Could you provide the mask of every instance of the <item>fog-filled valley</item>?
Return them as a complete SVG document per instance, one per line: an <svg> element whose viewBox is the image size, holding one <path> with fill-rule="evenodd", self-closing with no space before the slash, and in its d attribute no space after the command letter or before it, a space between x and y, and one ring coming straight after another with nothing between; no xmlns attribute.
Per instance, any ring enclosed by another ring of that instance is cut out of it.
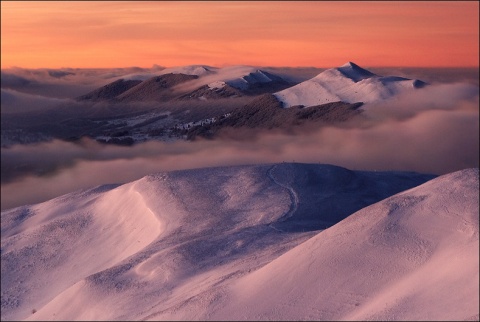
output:
<svg viewBox="0 0 480 322"><path fill-rule="evenodd" d="M302 83L326 70L315 68L271 68L240 66L221 68L199 65L174 68L155 66L151 68L33 70L13 69L2 71L2 154L2 209L27 203L43 201L63 193L104 183L122 183L137 179L152 172L213 166L251 164L288 161L333 164L359 170L400 170L439 174L479 165L478 113L478 69L378 69L369 70L386 75L404 75L408 72L421 77L429 85L413 92L401 93L388 100L370 103L359 107L333 107L327 114L325 106L316 107L316 115L313 107L298 109L281 109L273 96L264 98L275 90L259 82L257 93L227 92L226 96L181 98L195 89L225 80L237 86L242 77L260 70L285 80L291 86ZM146 80L172 73L190 73L198 78L166 88L169 98L158 100L126 100L102 99L91 101L77 98L120 79ZM297 111L284 116L283 110ZM264 92L258 95L258 88Z"/></svg>

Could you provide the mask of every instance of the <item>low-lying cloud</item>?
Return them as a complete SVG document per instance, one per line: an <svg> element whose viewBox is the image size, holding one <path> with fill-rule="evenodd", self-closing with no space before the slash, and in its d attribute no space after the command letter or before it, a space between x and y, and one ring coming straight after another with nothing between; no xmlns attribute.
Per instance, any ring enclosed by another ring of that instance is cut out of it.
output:
<svg viewBox="0 0 480 322"><path fill-rule="evenodd" d="M100 144L88 138L76 143L57 140L38 144L16 145L1 150L2 171L1 210L16 206L43 201L76 190L109 183L122 183L138 179L153 172L217 166L279 162L328 163L359 170L394 170L441 174L479 165L479 89L477 84L455 83L454 79L462 79L478 73L478 68L466 74L449 70L419 70L419 75L430 75L430 79L436 79L440 74L449 80L448 84L434 84L384 103L364 105L364 122L338 127L296 127L287 131L271 130L226 130L217 140L206 140L166 142L153 141L128 147ZM129 75L142 75L146 77L161 72L163 67L155 66L149 69L135 68L95 70L82 69L30 70L20 69L2 70L2 113L17 111L43 111L56 108L62 109L67 116L92 116L104 111L106 116L142 106L136 104L110 110L109 106L84 106L62 98L83 94L96 87ZM201 83L206 84L221 79L238 77L256 69L250 66L232 66L185 85L194 87ZM312 73L312 69L295 70L297 79ZM397 73L386 70L380 74L393 75ZM287 74L289 70L277 69ZM207 102L203 109L208 109Z"/></svg>
<svg viewBox="0 0 480 322"><path fill-rule="evenodd" d="M374 105L366 107L364 123L346 127L321 127L316 130L299 128L289 134L279 131L257 130L245 140L243 130L235 130L235 136L227 135L216 140L178 141L169 143L156 141L147 142L129 147L100 144L87 138L77 143L57 141L31 145L18 145L2 149L2 167L23 167L30 170L27 174L1 183L2 209L47 200L65 193L104 184L129 182L154 172L218 166L282 162L327 163L358 170L382 171L386 170L413 171L425 173L442 174L466 168L479 166L479 108L478 87L467 85L457 84L453 86L435 86L398 99L382 106Z"/></svg>
<svg viewBox="0 0 480 322"><path fill-rule="evenodd" d="M125 68L91 69L66 68L54 69L30 69L18 68L2 69L1 74L2 88L8 88L27 93L58 98L73 98L87 93L92 90L121 78L144 80L176 69L155 65L150 68L131 67ZM305 67L301 68L277 67L260 67L239 65L220 68L211 67L214 73L205 75L187 84L184 90L192 90L199 86L205 85L220 80L226 80L241 77L259 68L280 76L287 80L294 82L300 82L315 76L325 68ZM389 68L371 68L372 71L384 76L393 75L419 79L431 83L444 83L467 82L478 86L479 68Z"/></svg>
<svg viewBox="0 0 480 322"><path fill-rule="evenodd" d="M73 104L74 102L69 99L62 99L42 96L38 95L30 94L19 92L15 90L1 88L1 113L21 113L35 111L45 111L49 109L55 108L62 104Z"/></svg>
<svg viewBox="0 0 480 322"><path fill-rule="evenodd" d="M136 67L124 68L94 69L63 68L59 69L30 69L18 68L2 69L1 76L2 89L10 89L25 93L55 98L74 98L87 93L101 86L103 86L127 75L153 75L159 72L165 68L159 66L154 66L151 68L142 68Z"/></svg>

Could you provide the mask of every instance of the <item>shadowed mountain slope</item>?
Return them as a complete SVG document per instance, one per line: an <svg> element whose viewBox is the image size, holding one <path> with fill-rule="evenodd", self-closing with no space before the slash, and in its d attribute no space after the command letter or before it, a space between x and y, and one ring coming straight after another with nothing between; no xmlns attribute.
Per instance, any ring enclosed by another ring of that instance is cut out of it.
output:
<svg viewBox="0 0 480 322"><path fill-rule="evenodd" d="M273 94L265 94L255 99L250 103L233 111L228 117L223 118L212 124L190 129L187 134L187 138L192 139L198 136L209 138L214 138L220 130L245 128L252 129L288 129L306 124L317 124L318 126L330 124L335 124L343 122L359 116L362 111L358 109L363 103L358 103L352 104L340 102L334 102L318 106L309 107L309 108L294 107L287 109L283 108L281 103Z"/></svg>
<svg viewBox="0 0 480 322"><path fill-rule="evenodd" d="M141 83L141 80L126 80L120 79L115 81L93 91L87 94L81 96L76 99L82 101L92 101L111 100L133 87Z"/></svg>
<svg viewBox="0 0 480 322"><path fill-rule="evenodd" d="M198 75L175 74L171 73L153 77L144 81L118 96L117 99L121 101L159 101L171 99L179 95L172 90L173 87L182 83L192 80L197 79Z"/></svg>

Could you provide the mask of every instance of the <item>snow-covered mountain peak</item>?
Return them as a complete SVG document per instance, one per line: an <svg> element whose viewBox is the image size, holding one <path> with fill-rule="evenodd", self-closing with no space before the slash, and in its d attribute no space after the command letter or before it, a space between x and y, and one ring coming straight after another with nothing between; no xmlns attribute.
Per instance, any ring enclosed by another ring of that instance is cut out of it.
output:
<svg viewBox="0 0 480 322"><path fill-rule="evenodd" d="M274 94L274 96L282 102L284 107L289 107L298 105L311 106L320 105L332 102L341 101L348 103L354 103L358 102L369 103L385 100L393 97L406 91L421 88L427 84L422 81L395 76L381 76L373 73L363 68L352 62L348 62L345 64L336 68L327 69L313 78Z"/></svg>
<svg viewBox="0 0 480 322"><path fill-rule="evenodd" d="M357 66L357 67L359 66L354 63L350 61L349 61L347 62L341 66L339 67L350 67Z"/></svg>
<svg viewBox="0 0 480 322"><path fill-rule="evenodd" d="M346 68L357 69L366 70L364 69L355 63L350 61L347 62L339 67L337 68Z"/></svg>
<svg viewBox="0 0 480 322"><path fill-rule="evenodd" d="M251 83L264 83L271 82L276 80L280 80L281 78L259 69L258 69L254 72L252 72L242 77L244 79L248 82Z"/></svg>
<svg viewBox="0 0 480 322"><path fill-rule="evenodd" d="M228 77L219 81L215 81L207 85L211 88L218 88L222 85L228 85L237 89L243 90L247 90L253 85L261 83L265 84L273 82L286 82L280 77L267 72L260 69L256 69L251 71L248 71L242 75L237 75Z"/></svg>
<svg viewBox="0 0 480 322"><path fill-rule="evenodd" d="M339 71L343 74L343 75L357 82L363 79L372 77L377 75L363 68L352 62L347 62L347 63L335 69Z"/></svg>

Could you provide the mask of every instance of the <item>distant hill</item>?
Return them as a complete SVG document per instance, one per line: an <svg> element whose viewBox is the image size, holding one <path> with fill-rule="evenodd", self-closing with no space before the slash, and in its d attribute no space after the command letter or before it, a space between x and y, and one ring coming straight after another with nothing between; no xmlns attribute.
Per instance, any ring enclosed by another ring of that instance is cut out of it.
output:
<svg viewBox="0 0 480 322"><path fill-rule="evenodd" d="M113 82L92 91L88 93L77 98L77 100L82 101L92 101L111 100L115 98L119 95L130 89L135 86L142 82L139 80L128 80L120 79Z"/></svg>
<svg viewBox="0 0 480 322"><path fill-rule="evenodd" d="M338 101L350 103L360 102L369 103L388 99L406 91L417 89L424 87L426 83L420 80L406 78L394 76L380 76L362 68L353 62L348 62L340 67L328 69L322 72L315 77L300 83L294 86L273 94L282 102L284 107L289 107L297 105L312 106Z"/></svg>
<svg viewBox="0 0 480 322"><path fill-rule="evenodd" d="M198 100L212 100L231 97L254 96L282 90L294 85L279 76L261 70L248 67L242 67L238 70L232 70L223 71L207 66L193 65L181 67L164 69L159 75L143 80L142 76L131 76L139 79L132 78L128 80L122 79L113 82L77 98L80 101L100 101L104 100L129 101L141 101ZM204 79L204 82L194 83L190 86L180 89L175 86L197 79ZM209 79L216 79L207 84Z"/></svg>
<svg viewBox="0 0 480 322"><path fill-rule="evenodd" d="M279 76L273 74L259 69L258 69L243 76L225 81L224 84L231 86L251 95L255 95L274 92L278 90L286 88L291 86L291 84ZM212 88L216 88L224 86L221 82L217 82L213 84L209 84Z"/></svg>
<svg viewBox="0 0 480 322"><path fill-rule="evenodd" d="M197 79L200 76L194 75L178 74L171 73L153 77L140 83L116 97L117 100L122 101L156 101L168 99L171 99L178 95L172 91L172 87L191 80Z"/></svg>
<svg viewBox="0 0 480 322"><path fill-rule="evenodd" d="M184 100L198 99L202 100L215 99L231 97L237 97L245 95L243 92L229 85L225 84L226 85L221 87L213 88L208 85L204 85L193 91L182 95L177 99Z"/></svg>
<svg viewBox="0 0 480 322"><path fill-rule="evenodd" d="M180 94L175 92L171 89L177 85L192 80L196 79L200 76L194 75L189 75L177 73L169 73L149 78L149 79L143 81L139 80L128 80L120 79L99 88L76 99L80 101L98 101L105 100L128 101L155 101L175 98Z"/></svg>
<svg viewBox="0 0 480 322"><path fill-rule="evenodd" d="M353 103L335 102L307 108L297 107L293 107L289 109L282 108L282 103L271 94L265 94L255 99L250 103L243 107L235 109L228 117L224 117L214 123L200 127L195 127L190 129L187 134L187 138L192 139L198 136L209 138L214 138L220 130L227 128L237 129L242 128L270 129L277 128L286 129L307 123L332 124L346 121L352 118L360 115L362 103Z"/></svg>
<svg viewBox="0 0 480 322"><path fill-rule="evenodd" d="M232 97L237 97L246 95L251 96L259 95L267 93L273 93L287 88L293 85L293 84L276 75L257 69L246 73L243 69L244 74L233 76L229 73L225 73L225 76L213 81L179 97L182 100L196 99L205 100ZM220 75L222 75L220 70Z"/></svg>

